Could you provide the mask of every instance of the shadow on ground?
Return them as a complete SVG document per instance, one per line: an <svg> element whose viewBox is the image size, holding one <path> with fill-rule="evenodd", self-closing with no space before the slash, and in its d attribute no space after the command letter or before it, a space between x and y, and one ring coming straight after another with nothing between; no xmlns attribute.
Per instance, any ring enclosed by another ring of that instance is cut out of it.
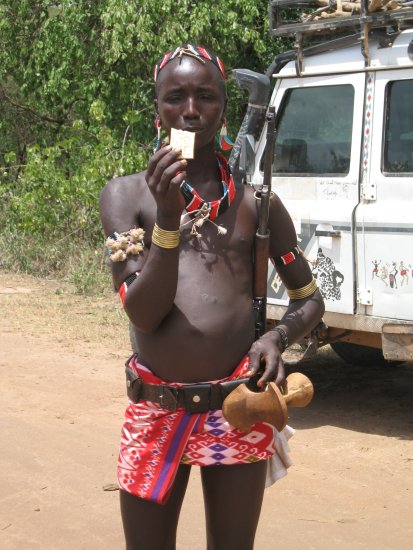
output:
<svg viewBox="0 0 413 550"><path fill-rule="evenodd" d="M287 376L290 372L299 371L307 375L313 383L315 392L312 403L305 409L289 408L289 417L292 425L301 430L331 425L344 429L348 429L366 433L390 436L413 441L413 363L405 363L383 367L365 367L348 365L337 356L331 349L327 348L319 353L315 359L287 370Z"/></svg>

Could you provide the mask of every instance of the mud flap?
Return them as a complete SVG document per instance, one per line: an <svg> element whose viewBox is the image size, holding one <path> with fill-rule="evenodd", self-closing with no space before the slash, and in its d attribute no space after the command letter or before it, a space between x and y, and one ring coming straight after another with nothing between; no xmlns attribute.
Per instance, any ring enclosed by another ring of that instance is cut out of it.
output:
<svg viewBox="0 0 413 550"><path fill-rule="evenodd" d="M382 343L383 355L386 360L409 361L413 361L413 324L398 324L384 324L382 328Z"/></svg>

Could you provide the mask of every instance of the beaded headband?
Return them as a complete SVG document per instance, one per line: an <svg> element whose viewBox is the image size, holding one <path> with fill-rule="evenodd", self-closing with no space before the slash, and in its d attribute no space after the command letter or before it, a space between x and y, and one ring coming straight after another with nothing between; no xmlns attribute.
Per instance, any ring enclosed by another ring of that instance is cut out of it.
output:
<svg viewBox="0 0 413 550"><path fill-rule="evenodd" d="M165 66L169 62L178 57L180 58L184 55L192 57L203 63L207 60L211 61L219 70L223 78L225 79L225 73L224 66L219 57L200 46L195 46L191 44L186 44L186 45L178 47L175 50L167 52L159 62L154 66L154 78L155 84L158 78L159 73Z"/></svg>

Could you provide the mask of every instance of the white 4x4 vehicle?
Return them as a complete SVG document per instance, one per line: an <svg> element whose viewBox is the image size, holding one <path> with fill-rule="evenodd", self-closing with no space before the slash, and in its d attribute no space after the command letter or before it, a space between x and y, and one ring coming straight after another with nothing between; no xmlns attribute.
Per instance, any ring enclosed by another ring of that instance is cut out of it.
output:
<svg viewBox="0 0 413 550"><path fill-rule="evenodd" d="M274 36L295 36L295 50L277 55L265 76L242 69L234 71L238 84L250 92L248 109L239 133L230 163L246 182L260 190L263 180L263 157L266 143L265 113L269 105L276 109L276 129L272 187L284 202L294 221L300 245L310 264L326 304L325 325L316 329L307 340L306 355L328 342L345 361L367 363L413 360L413 2L405 2L400 9L370 13L366 0L362 0L360 15L344 14L317 19L305 13L298 22L282 22L280 14L288 8L299 9L320 6L323 0L295 3L291 0L270 1L271 32ZM268 283L267 318L276 323L284 314L288 300L286 290L270 263ZM305 48L305 40L313 42ZM272 78L275 82L270 96Z"/></svg>

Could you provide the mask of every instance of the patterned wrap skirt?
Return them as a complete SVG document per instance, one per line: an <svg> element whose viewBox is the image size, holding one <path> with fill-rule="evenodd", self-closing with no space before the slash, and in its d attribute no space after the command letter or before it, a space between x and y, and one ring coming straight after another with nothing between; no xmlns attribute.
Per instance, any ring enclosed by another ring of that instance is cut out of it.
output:
<svg viewBox="0 0 413 550"><path fill-rule="evenodd" d="M167 500L175 479L179 464L202 466L244 464L273 458L276 454L276 443L280 436L269 423L255 423L248 432L241 432L230 425L223 416L221 410L212 410L205 413L192 414L181 408L171 412L150 401L140 401L136 404L129 401L121 434L120 450L118 460L118 481L121 489L138 497L163 504ZM138 362L138 358L135 354L129 362L129 366L144 382L154 384L166 384L163 380L153 374L149 369ZM249 369L248 358L244 357L231 376L211 383L215 383L244 377ZM269 461L273 464L270 484L283 475L282 470L290 465L287 455L287 461L283 460L277 467L278 472L274 471L275 461ZM182 388L183 384L167 384Z"/></svg>

